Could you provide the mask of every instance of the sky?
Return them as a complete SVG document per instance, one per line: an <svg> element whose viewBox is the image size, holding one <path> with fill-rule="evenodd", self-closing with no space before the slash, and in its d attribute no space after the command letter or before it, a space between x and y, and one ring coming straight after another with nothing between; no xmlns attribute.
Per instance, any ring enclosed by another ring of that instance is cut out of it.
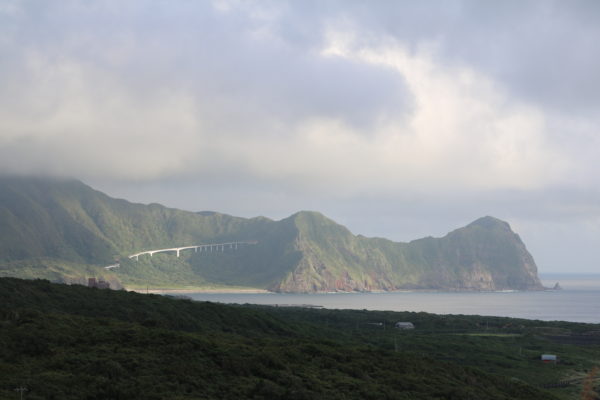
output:
<svg viewBox="0 0 600 400"><path fill-rule="evenodd" d="M426 236L439 236L488 214L509 222L533 255L541 273L600 273L600 72L600 5L598 1L507 0L341 1L313 0L281 1L54 1L0 0L0 173L74 177L110 195L141 203L158 203L191 211L210 210L246 217L262 215L279 220L299 210L317 210L359 234L407 241Z"/></svg>

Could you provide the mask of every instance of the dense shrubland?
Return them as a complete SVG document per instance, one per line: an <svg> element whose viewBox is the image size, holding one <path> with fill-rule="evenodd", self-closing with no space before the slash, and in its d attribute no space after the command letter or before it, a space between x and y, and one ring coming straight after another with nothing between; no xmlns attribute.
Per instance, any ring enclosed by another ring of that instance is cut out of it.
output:
<svg viewBox="0 0 600 400"><path fill-rule="evenodd" d="M326 310L215 304L121 291L102 290L34 281L0 278L0 398L14 398L14 387L25 386L27 399L129 399L226 398L285 399L384 399L483 399L533 399L566 398L581 389L579 384L560 389L542 390L538 386L585 374L600 357L599 346L578 347L550 342L540 334L579 333L599 328L584 324L534 321L472 316L440 316L423 313L410 313ZM555 366L539 364L540 352L557 352L565 361ZM391 328L397 320L410 320L418 327L413 331L402 332Z"/></svg>

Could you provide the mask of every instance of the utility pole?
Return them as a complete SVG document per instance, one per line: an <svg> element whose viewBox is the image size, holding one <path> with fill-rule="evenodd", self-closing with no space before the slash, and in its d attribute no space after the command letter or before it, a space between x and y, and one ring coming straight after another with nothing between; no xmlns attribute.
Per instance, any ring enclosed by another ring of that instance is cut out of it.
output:
<svg viewBox="0 0 600 400"><path fill-rule="evenodd" d="M23 392L28 391L28 389L24 387L20 386L22 387L15 388L14 391L19 392L20 392L20 399L22 400L23 398Z"/></svg>

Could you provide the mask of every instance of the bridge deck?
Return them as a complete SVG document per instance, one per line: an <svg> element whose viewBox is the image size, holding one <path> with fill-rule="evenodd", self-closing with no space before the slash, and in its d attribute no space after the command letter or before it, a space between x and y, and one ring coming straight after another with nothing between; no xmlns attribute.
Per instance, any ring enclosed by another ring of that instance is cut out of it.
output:
<svg viewBox="0 0 600 400"><path fill-rule="evenodd" d="M148 254L151 256L156 253L167 252L176 252L178 258L181 250L194 249L195 251L205 249L210 249L211 251L216 248L218 251L219 247L224 252L226 245L231 249L237 249L238 246L243 245L253 245L259 243L256 241L236 241L232 242L218 243L207 244L203 244L170 248L148 250L136 253L127 257L131 259L135 258L137 260L140 255Z"/></svg>

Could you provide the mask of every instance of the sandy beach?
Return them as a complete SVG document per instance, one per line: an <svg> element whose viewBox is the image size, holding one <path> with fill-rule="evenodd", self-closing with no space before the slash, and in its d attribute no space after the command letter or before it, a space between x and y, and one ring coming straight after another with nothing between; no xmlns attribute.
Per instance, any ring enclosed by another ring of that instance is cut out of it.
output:
<svg viewBox="0 0 600 400"><path fill-rule="evenodd" d="M255 288L210 288L200 287L180 289L160 288L150 288L146 289L142 288L135 288L125 287L125 290L141 293L158 294L177 294L200 293L212 293L235 294L235 293L244 294L273 293L267 290Z"/></svg>

